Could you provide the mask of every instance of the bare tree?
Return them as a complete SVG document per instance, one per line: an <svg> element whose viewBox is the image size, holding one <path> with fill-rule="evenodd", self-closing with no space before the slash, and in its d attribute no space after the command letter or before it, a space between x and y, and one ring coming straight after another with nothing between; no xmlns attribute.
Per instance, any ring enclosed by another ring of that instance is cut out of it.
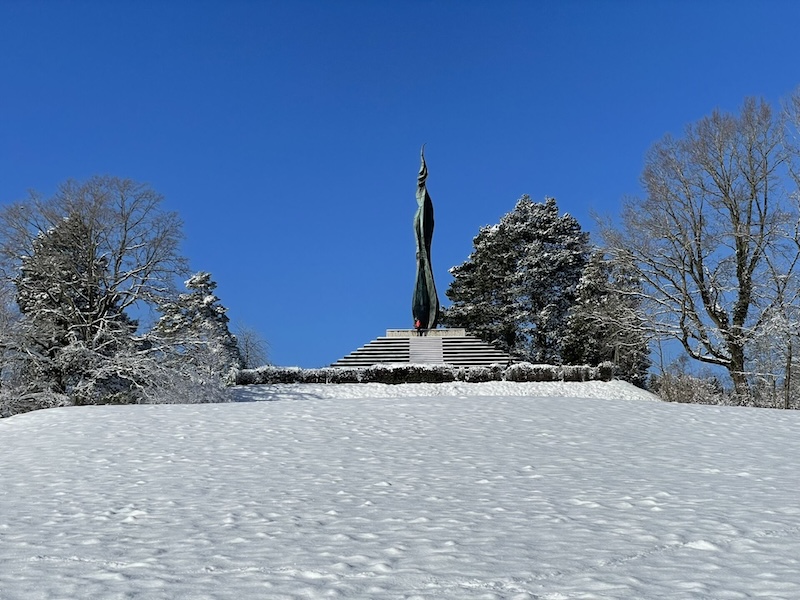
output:
<svg viewBox="0 0 800 600"><path fill-rule="evenodd" d="M618 259L635 269L645 286L642 294L655 333L678 340L691 358L727 369L738 396L749 397L748 351L761 324L788 298L798 257L797 212L790 201L791 150L785 143L784 119L762 101L747 98L738 116L717 111L686 128L683 138L665 137L647 153L642 181L646 196L625 201L621 229L605 228L606 243Z"/></svg>
<svg viewBox="0 0 800 600"><path fill-rule="evenodd" d="M179 244L182 238L182 223L177 213L161 210L163 197L147 185L127 179L107 176L96 176L83 183L70 180L61 185L53 198L43 198L34 191L27 200L4 207L0 213L0 266L7 280L16 280L22 260L33 256L38 238L71 220L81 226L81 250L86 265L92 261L104 267L97 274L97 283L105 293L98 303L98 311L112 304L124 311L139 302L149 302L173 292L175 277L188 274L188 263L179 253Z"/></svg>
<svg viewBox="0 0 800 600"><path fill-rule="evenodd" d="M268 344L259 332L245 324L238 323L235 328L235 332L240 355L243 363L243 368L252 369L268 364Z"/></svg>
<svg viewBox="0 0 800 600"><path fill-rule="evenodd" d="M14 288L22 318L17 350L27 364L25 372L29 378L41 378L42 388L61 394L85 387L87 378L111 387L129 386L131 378L113 375L115 360L124 354L135 356L134 333L137 325L130 312L138 304L155 305L159 300L173 295L176 276L188 272L186 260L178 254L182 223L176 213L161 210L162 197L147 185L113 177L94 177L83 183L68 181L49 199L32 192L28 200L9 205L0 210L0 273Z"/></svg>

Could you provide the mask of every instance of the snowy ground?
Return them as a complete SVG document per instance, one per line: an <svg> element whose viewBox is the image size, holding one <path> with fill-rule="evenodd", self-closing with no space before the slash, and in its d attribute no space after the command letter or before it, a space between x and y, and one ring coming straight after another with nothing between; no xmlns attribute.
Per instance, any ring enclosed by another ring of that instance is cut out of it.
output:
<svg viewBox="0 0 800 600"><path fill-rule="evenodd" d="M328 599L673 599L800 598L800 412L665 404L622 383L581 384L455 384L407 386L258 386L236 390L242 400L278 400L220 405L174 405L64 408L0 419L0 599Z"/></svg>

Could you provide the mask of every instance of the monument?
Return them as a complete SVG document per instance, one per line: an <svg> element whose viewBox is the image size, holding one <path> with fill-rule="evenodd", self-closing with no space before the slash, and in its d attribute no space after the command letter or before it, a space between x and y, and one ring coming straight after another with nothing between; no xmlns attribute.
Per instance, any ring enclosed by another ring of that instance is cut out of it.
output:
<svg viewBox="0 0 800 600"><path fill-rule="evenodd" d="M494 364L510 364L511 357L480 339L470 335L463 329L437 329L440 311L431 262L431 247L434 225L433 204L425 186L428 174L423 145L420 152L421 165L417 179L416 201L418 206L414 219L414 228L416 244L416 277L412 302L412 315L416 329L388 329L385 336L377 338L334 363L332 367L367 367L379 364L438 364L462 367L486 366Z"/></svg>
<svg viewBox="0 0 800 600"><path fill-rule="evenodd" d="M415 325L418 329L427 330L435 329L438 323L439 315L439 305L431 263L431 248L434 226L434 215L432 202L426 187L426 181L428 174L423 145L420 152L421 163L417 181L416 199L418 208L414 218L414 229L416 241L416 279L412 304L412 315Z"/></svg>

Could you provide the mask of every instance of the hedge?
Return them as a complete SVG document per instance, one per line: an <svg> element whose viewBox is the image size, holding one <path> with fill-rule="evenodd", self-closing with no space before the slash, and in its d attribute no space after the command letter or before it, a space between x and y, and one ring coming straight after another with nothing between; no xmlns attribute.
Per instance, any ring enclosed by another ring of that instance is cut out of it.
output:
<svg viewBox="0 0 800 600"><path fill-rule="evenodd" d="M613 363L604 363L597 367L583 365L573 366L562 366L535 364L521 362L505 367L499 364L489 366L459 367L449 365L407 364L380 364L367 367L327 367L315 369L303 369L296 367L284 367L268 366L237 371L235 385L310 383L320 384L367 383L401 384L406 383L484 382L497 381L528 382L583 381L611 381L613 374Z"/></svg>

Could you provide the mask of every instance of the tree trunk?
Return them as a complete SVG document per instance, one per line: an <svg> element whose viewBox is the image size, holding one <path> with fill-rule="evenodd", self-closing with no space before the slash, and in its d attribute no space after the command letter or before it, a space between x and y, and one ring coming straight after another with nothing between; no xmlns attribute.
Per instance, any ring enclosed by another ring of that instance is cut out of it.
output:
<svg viewBox="0 0 800 600"><path fill-rule="evenodd" d="M792 353L793 349L791 339L788 343L784 385L784 409L788 409L790 403L791 381L792 362L793 358Z"/></svg>
<svg viewBox="0 0 800 600"><path fill-rule="evenodd" d="M750 397L750 390L748 380L745 371L745 353L742 345L735 345L730 348L731 359L728 368L734 386L734 390L738 403Z"/></svg>

